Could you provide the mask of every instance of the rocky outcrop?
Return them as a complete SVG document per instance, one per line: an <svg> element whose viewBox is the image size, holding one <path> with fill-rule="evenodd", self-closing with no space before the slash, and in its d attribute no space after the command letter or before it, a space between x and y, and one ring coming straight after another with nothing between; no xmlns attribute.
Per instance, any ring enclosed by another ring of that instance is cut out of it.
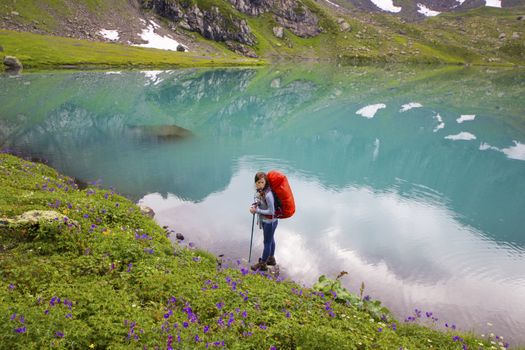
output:
<svg viewBox="0 0 525 350"><path fill-rule="evenodd" d="M318 35L321 31L318 18L309 8L299 0L229 0L236 9L228 9L213 5L206 9L190 2L162 0L141 0L142 7L153 11L158 15L172 21L175 25L187 30L198 32L204 37L211 40L224 42L231 50L248 57L257 57L256 53L250 46L256 45L256 39L246 21L242 19L238 11L251 16L257 16L267 13L272 13L275 21L281 29L276 32L276 37L283 38L282 28L286 28L298 36L306 38Z"/></svg>
<svg viewBox="0 0 525 350"><path fill-rule="evenodd" d="M216 6L211 6L211 8L206 10L200 8L196 5L186 6L182 3L172 1L160 0L142 0L142 7L152 10L157 14L174 22L182 28L200 33L204 37L216 41L224 41L233 40L248 45L254 45L256 40L245 20L226 14L221 13L220 9Z"/></svg>
<svg viewBox="0 0 525 350"><path fill-rule="evenodd" d="M295 34L301 37L310 37L318 35L321 31L318 24L319 21L316 15L304 4L300 1L296 0L230 0L237 10L243 13L253 16L257 16L269 12L273 13L275 21L284 27L290 30Z"/></svg>

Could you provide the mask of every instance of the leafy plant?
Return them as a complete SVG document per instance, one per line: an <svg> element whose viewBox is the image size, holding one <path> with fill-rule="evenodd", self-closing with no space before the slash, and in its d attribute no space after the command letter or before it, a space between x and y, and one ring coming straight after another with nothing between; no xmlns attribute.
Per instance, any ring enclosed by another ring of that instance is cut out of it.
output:
<svg viewBox="0 0 525 350"><path fill-rule="evenodd" d="M380 320L386 322L390 322L393 318L390 311L386 307L382 306L380 301L376 300L372 300L369 296L362 297L364 289L364 283L361 283L360 296L355 295L342 286L340 279L333 280L328 278L324 275L320 275L318 282L313 285L313 289L328 295L332 294L336 302L347 303L367 312L376 320Z"/></svg>

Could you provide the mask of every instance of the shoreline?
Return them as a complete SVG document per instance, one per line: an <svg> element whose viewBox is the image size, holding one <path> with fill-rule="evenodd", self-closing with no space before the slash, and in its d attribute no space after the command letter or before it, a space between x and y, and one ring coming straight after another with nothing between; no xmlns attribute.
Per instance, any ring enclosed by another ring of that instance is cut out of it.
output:
<svg viewBox="0 0 525 350"><path fill-rule="evenodd" d="M408 323L389 321L388 311L383 310L379 301L368 301L345 290L337 280L323 279L313 289L300 287L296 282L277 279L251 272L244 267L222 268L213 254L194 247L173 247L166 230L138 210L136 205L115 192L91 185L81 190L67 177L44 165L30 162L2 153L0 157L0 190L2 194L3 217L8 221L31 208L54 212L63 217L58 220L39 219L40 230L34 231L21 221L6 228L4 220L1 228L3 258L0 262L5 275L0 284L0 295L9 302L0 308L0 313L12 318L0 328L8 336L6 342L32 346L57 339L55 331L60 331L59 339L75 339L80 346L114 346L128 343L125 334L135 334L133 327L129 329L130 318L137 326L137 344L163 344L171 338L165 332L149 333L149 327L165 329L166 322L173 328L172 312L181 322L187 318L184 328L175 327L175 332L185 344L201 347L221 340L233 346L238 343L267 347L273 344L285 349L295 345L344 348L351 344L384 348L390 346L416 348L430 341L439 348L448 348L462 344L468 345L483 344L489 347L491 339L482 339L471 333L458 332L454 329L444 333L417 324L424 315L417 315ZM98 323L109 319L110 315L120 315L108 334L98 333ZM37 274L29 279L19 278L31 270L61 268L59 275ZM92 331L92 336L74 333L80 323ZM62 308L56 308L56 297L71 301ZM223 317L222 308L232 311L228 327ZM252 335L239 335L236 324ZM12 265L23 256L27 263L20 265ZM44 309L52 307L50 318ZM286 328L293 329L291 333L281 333ZM191 304L192 313L188 315L187 306ZM111 306L99 307L111 300ZM53 329L52 324L59 324L59 330ZM27 291L34 295L28 300Z"/></svg>

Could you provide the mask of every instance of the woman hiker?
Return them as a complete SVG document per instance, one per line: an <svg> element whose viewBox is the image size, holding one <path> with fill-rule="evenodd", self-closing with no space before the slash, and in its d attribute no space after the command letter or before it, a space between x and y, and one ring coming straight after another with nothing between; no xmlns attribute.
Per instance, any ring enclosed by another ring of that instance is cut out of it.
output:
<svg viewBox="0 0 525 350"><path fill-rule="evenodd" d="M263 229L264 242L264 247L262 256L257 264L251 266L251 269L255 271L257 270L266 271L268 265L272 266L277 264L274 256L275 250L275 242L274 237L276 228L278 224L278 219L274 217L275 213L275 199L270 187L267 176L264 172L258 172L255 176L256 201L249 209L250 213L259 215L257 220L259 227Z"/></svg>

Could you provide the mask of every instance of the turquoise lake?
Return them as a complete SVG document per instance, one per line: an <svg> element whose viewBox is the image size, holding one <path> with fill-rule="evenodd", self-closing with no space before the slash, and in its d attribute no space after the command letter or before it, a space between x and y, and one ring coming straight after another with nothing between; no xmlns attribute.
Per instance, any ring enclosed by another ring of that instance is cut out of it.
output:
<svg viewBox="0 0 525 350"><path fill-rule="evenodd" d="M43 161L67 175L85 182L99 181L103 188L113 187L132 200L153 208L157 222L185 235L187 242L232 259L248 259L252 217L247 210L253 199L253 175L260 170L278 169L286 173L295 195L297 210L293 218L281 220L276 232L276 258L282 274L310 287L322 273L334 279L341 271L348 271L342 283L355 294L364 281L366 294L385 303L401 322L417 308L438 318L436 328L445 328L445 323L480 334L496 333L514 345L525 345L525 123L525 70L463 67L332 67L325 65L299 64L264 68L102 72L56 72L0 77L0 149ZM252 261L262 252L262 232L255 228Z"/></svg>

